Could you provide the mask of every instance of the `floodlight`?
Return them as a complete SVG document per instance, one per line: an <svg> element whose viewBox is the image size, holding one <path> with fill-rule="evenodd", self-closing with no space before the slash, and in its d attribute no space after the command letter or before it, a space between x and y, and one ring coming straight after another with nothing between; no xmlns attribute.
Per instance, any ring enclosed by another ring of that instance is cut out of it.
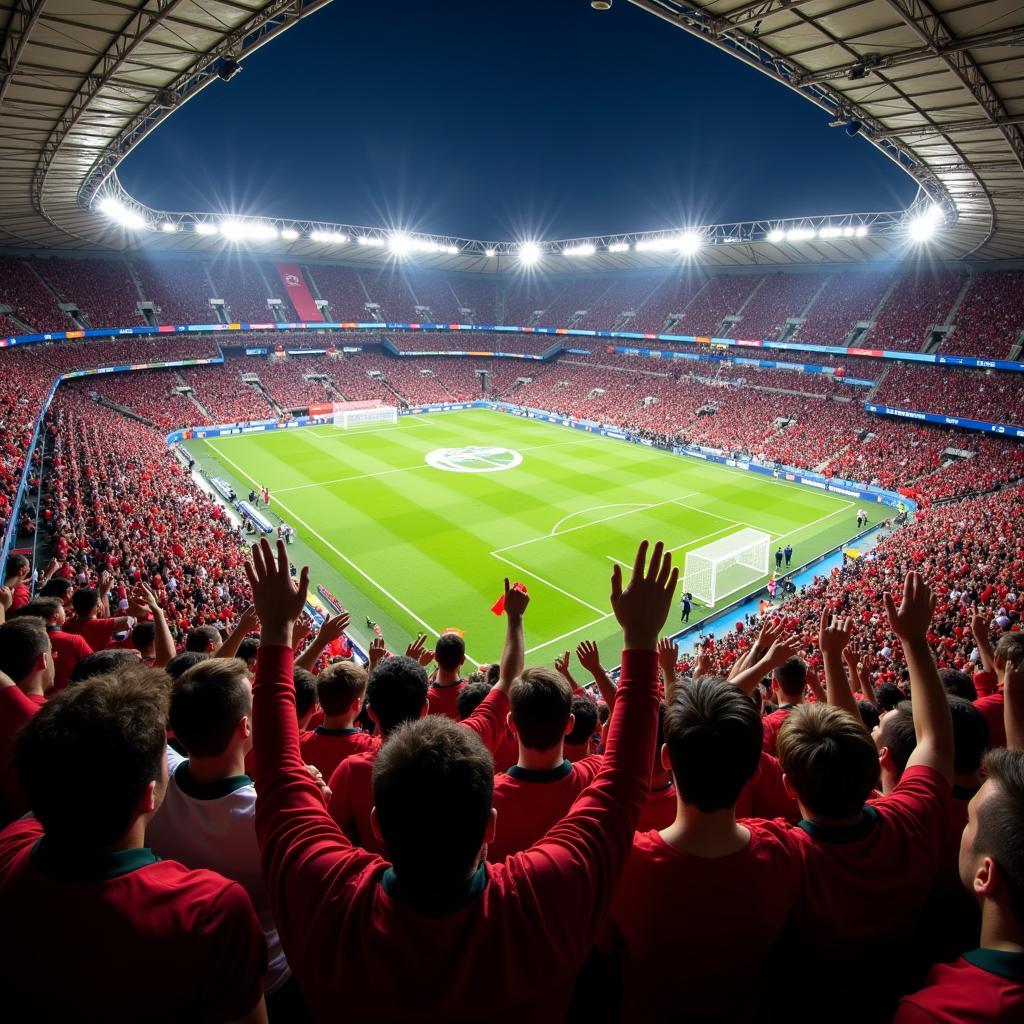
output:
<svg viewBox="0 0 1024 1024"><path fill-rule="evenodd" d="M136 210L125 206L118 200L110 195L99 203L99 209L103 214L123 227L131 229L140 229L146 227L146 222L143 216Z"/></svg>
<svg viewBox="0 0 1024 1024"><path fill-rule="evenodd" d="M178 229L176 224L170 221L161 223L161 230L166 233L175 233Z"/></svg>
<svg viewBox="0 0 1024 1024"><path fill-rule="evenodd" d="M561 251L564 256L577 257L586 257L596 254L596 246L591 243L582 243L572 246L567 247Z"/></svg>
<svg viewBox="0 0 1024 1024"><path fill-rule="evenodd" d="M388 243L390 251L397 256L405 256L412 250L413 246L412 240L408 235L403 232L394 232L389 238Z"/></svg>
<svg viewBox="0 0 1024 1024"><path fill-rule="evenodd" d="M219 230L222 236L231 241L239 241L252 240L256 241L277 239L279 230L271 224L238 220L228 220L220 223Z"/></svg>
<svg viewBox="0 0 1024 1024"><path fill-rule="evenodd" d="M383 247L386 243L384 239L379 238L372 236L357 236L357 242L359 245L375 247Z"/></svg>
<svg viewBox="0 0 1024 1024"><path fill-rule="evenodd" d="M697 231L688 231L678 237L678 248L681 255L688 256L695 255L699 250L703 244L704 239Z"/></svg>
<svg viewBox="0 0 1024 1024"><path fill-rule="evenodd" d="M869 232L868 226L864 225L859 225L855 230L855 234L858 238L867 236Z"/></svg>
<svg viewBox="0 0 1024 1024"><path fill-rule="evenodd" d="M805 228L794 228L785 232L785 240L791 242L796 241L806 241L814 238L816 234L815 229Z"/></svg>
<svg viewBox="0 0 1024 1024"><path fill-rule="evenodd" d="M349 241L348 236L342 233L331 231L315 230L310 233L310 240L321 243L336 244L343 244Z"/></svg>
<svg viewBox="0 0 1024 1024"><path fill-rule="evenodd" d="M218 230L216 225L209 222L201 221L195 223L195 229L196 233L207 236L216 234Z"/></svg>
<svg viewBox="0 0 1024 1024"><path fill-rule="evenodd" d="M285 240L292 241L297 240L299 236L299 232L293 228L285 228L281 230L281 238Z"/></svg>
<svg viewBox="0 0 1024 1024"><path fill-rule="evenodd" d="M518 254L521 263L526 266L530 266L538 262L541 257L541 250L539 245L535 242L525 242L519 247Z"/></svg>
<svg viewBox="0 0 1024 1024"><path fill-rule="evenodd" d="M459 253L458 247L454 245L449 245L442 248L446 254L455 255Z"/></svg>
<svg viewBox="0 0 1024 1024"><path fill-rule="evenodd" d="M486 258L492 258L496 255L496 251L492 248L485 248L484 254Z"/></svg>
<svg viewBox="0 0 1024 1024"><path fill-rule="evenodd" d="M911 240L917 243L921 243L929 241L935 233L938 225L936 220L925 213L914 218L909 224L908 229Z"/></svg>
<svg viewBox="0 0 1024 1024"><path fill-rule="evenodd" d="M780 243L785 240L785 232L779 228L775 228L770 231L767 236L768 241L774 244Z"/></svg>
<svg viewBox="0 0 1024 1024"><path fill-rule="evenodd" d="M614 253L628 252L630 249L630 244L626 242L610 243L607 248L609 252Z"/></svg>
<svg viewBox="0 0 1024 1024"><path fill-rule="evenodd" d="M675 250L681 248L681 236L663 236L659 237L639 240L636 244L636 250L639 252L644 251L663 252Z"/></svg>
<svg viewBox="0 0 1024 1024"><path fill-rule="evenodd" d="M838 227L826 226L819 229L818 236L822 239L831 239L841 237L843 234L843 229Z"/></svg>

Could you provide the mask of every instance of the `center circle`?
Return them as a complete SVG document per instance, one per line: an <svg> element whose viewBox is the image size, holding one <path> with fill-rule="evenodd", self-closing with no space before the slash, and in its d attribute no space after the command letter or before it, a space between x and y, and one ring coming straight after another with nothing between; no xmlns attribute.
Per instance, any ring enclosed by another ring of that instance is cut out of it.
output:
<svg viewBox="0 0 1024 1024"><path fill-rule="evenodd" d="M514 468L522 463L522 455L517 451L503 447L489 446L466 446L468 447L440 448L429 452L425 457L426 463L436 469L449 472L468 473L486 473L503 471Z"/></svg>

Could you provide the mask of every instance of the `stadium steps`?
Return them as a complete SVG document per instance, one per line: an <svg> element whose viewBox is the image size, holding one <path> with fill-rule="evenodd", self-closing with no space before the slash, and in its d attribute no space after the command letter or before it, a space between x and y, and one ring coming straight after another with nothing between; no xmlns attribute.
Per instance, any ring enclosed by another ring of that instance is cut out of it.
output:
<svg viewBox="0 0 1024 1024"><path fill-rule="evenodd" d="M143 424L152 428L157 429L156 424L133 410L112 401L102 396L97 395L95 400L97 404L113 411L126 418Z"/></svg>
<svg viewBox="0 0 1024 1024"><path fill-rule="evenodd" d="M196 396L190 385L183 381L184 386L190 389L182 393L197 409L203 416L207 422L216 422L214 418L202 404Z"/></svg>
<svg viewBox="0 0 1024 1024"><path fill-rule="evenodd" d="M965 300L975 282L973 275L969 274L968 275L945 319L943 320L941 325L947 327L952 325L957 314L962 304Z"/></svg>

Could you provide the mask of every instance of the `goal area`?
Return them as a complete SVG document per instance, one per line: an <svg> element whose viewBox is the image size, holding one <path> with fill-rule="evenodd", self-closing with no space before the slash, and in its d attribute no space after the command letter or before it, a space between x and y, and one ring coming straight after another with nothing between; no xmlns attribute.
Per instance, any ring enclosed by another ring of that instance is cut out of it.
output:
<svg viewBox="0 0 1024 1024"><path fill-rule="evenodd" d="M334 403L332 421L334 425L343 429L367 424L384 423L397 424L398 412L396 407L379 404L368 405L365 401L355 403Z"/></svg>
<svg viewBox="0 0 1024 1024"><path fill-rule="evenodd" d="M768 574L771 538L769 534L750 528L744 529L686 553L682 588L707 606L713 606L722 599L753 584Z"/></svg>

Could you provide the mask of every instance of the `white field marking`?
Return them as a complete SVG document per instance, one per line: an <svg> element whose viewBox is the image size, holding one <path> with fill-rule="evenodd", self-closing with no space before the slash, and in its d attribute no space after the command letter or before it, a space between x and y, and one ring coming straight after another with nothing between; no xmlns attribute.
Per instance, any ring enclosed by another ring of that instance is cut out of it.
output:
<svg viewBox="0 0 1024 1024"><path fill-rule="evenodd" d="M341 478L282 488L275 490L271 488L272 492L279 494L332 485L338 483L347 482L426 469L434 469L428 463L422 462L412 466L392 469L370 473L359 474ZM514 450L524 452L559 446L579 444L584 442L578 441L565 441L528 447Z"/></svg>
<svg viewBox="0 0 1024 1024"><path fill-rule="evenodd" d="M649 504L641 508L634 506L628 511L619 513L576 526L563 531L558 535L553 534L543 535L497 549L491 553L496 555L501 552L524 546L548 539L552 536L564 536L572 532L633 514L637 510L645 511L678 501L678 499L666 499L665 501ZM688 497L692 496L699 492L692 492L681 497Z"/></svg>
<svg viewBox="0 0 1024 1024"><path fill-rule="evenodd" d="M573 635L597 625L612 616L613 612L608 612L596 619L581 626L560 635L543 643L527 649L523 654L527 655L552 645Z"/></svg>
<svg viewBox="0 0 1024 1024"><path fill-rule="evenodd" d="M712 537L725 532L733 528L727 526L690 541L665 549L669 553L693 546ZM632 567L633 563L620 560L608 554L607 559L622 566Z"/></svg>
<svg viewBox="0 0 1024 1024"><path fill-rule="evenodd" d="M550 532L550 536L557 536L558 527L568 520L582 514L607 508L621 508L625 507L634 508L642 508L646 509L652 507L650 502L629 502L627 503L615 503L605 504L588 508L571 513L565 516L557 522Z"/></svg>
<svg viewBox="0 0 1024 1024"><path fill-rule="evenodd" d="M351 428L346 429L328 424L319 425L315 427L296 428L318 437L329 439L336 439L340 436L351 438L373 433L412 429L418 425L426 425L432 427L437 425L424 419L416 418L407 426L400 425L408 418L400 418L399 422L385 427L366 429ZM329 427L329 431L325 433L320 432L323 427Z"/></svg>
<svg viewBox="0 0 1024 1024"><path fill-rule="evenodd" d="M428 632L437 637L441 633L432 627L393 595L378 582L284 504L275 499L278 506L288 514L289 519L297 523L315 537L368 582ZM232 460L226 456L209 441L205 439L205 443L238 472L255 486L259 486L254 478ZM467 652L466 658L475 665L480 665Z"/></svg>
<svg viewBox="0 0 1024 1024"><path fill-rule="evenodd" d="M523 573L537 580L548 587L579 604L599 614L603 614L600 609L570 593L557 585L525 568L509 560L497 552L491 552L492 555L502 561Z"/></svg>
<svg viewBox="0 0 1024 1024"><path fill-rule="evenodd" d="M773 541L779 538L762 527L742 521L738 521L722 515L691 505L685 503L677 499L673 499L678 505L723 521L729 522L733 525L742 526L759 531L759 532L768 533Z"/></svg>
<svg viewBox="0 0 1024 1024"><path fill-rule="evenodd" d="M845 502L843 507L816 520L806 524L774 539L779 540L787 538L800 533L846 511L854 506L855 502Z"/></svg>

